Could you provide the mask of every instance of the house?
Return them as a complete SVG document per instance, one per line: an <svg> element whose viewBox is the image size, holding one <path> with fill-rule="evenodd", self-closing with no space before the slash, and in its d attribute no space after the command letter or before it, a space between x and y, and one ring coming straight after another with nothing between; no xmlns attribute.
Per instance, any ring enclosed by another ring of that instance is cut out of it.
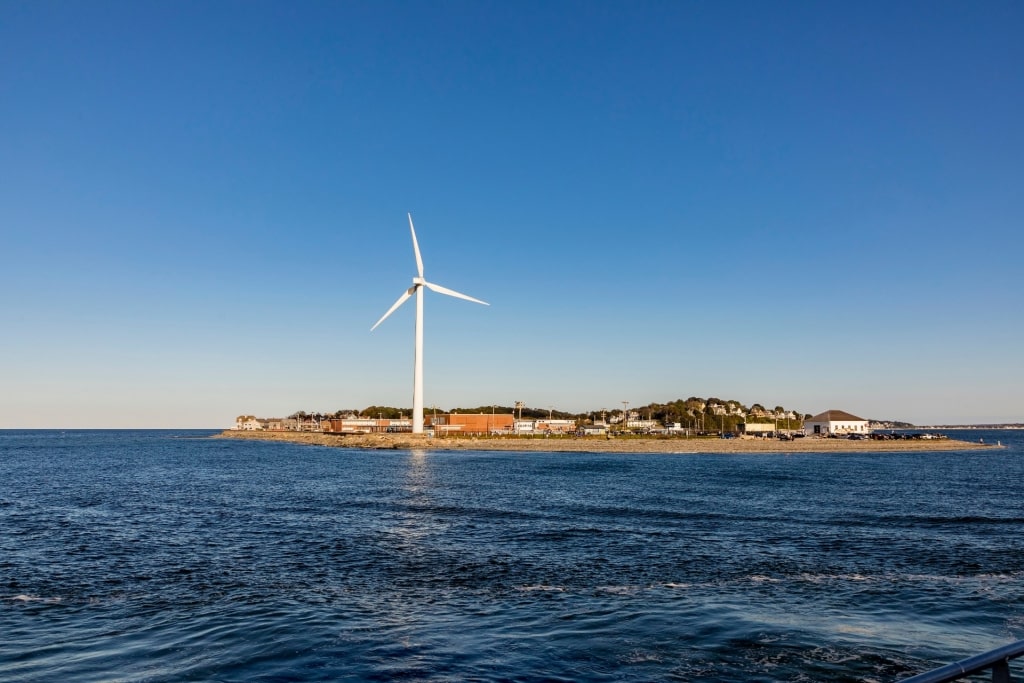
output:
<svg viewBox="0 0 1024 683"><path fill-rule="evenodd" d="M637 418L628 420L626 424L626 428L632 430L640 432L650 432L654 430L660 430L662 426L658 421L650 419L645 420Z"/></svg>
<svg viewBox="0 0 1024 683"><path fill-rule="evenodd" d="M265 423L254 416L248 415L243 415L236 418L236 424L233 430L250 431L260 431L265 429Z"/></svg>
<svg viewBox="0 0 1024 683"><path fill-rule="evenodd" d="M804 424L805 433L819 435L843 435L855 433L864 434L869 433L868 421L844 411L838 410L828 410L806 420Z"/></svg>
<svg viewBox="0 0 1024 683"><path fill-rule="evenodd" d="M765 418L772 417L768 411L758 404L753 405L748 412L748 417L759 418Z"/></svg>

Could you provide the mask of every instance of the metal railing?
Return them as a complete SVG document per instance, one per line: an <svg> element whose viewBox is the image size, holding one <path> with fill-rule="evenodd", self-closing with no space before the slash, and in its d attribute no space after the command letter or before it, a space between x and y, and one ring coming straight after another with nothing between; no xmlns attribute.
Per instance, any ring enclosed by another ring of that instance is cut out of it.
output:
<svg viewBox="0 0 1024 683"><path fill-rule="evenodd" d="M992 673L992 683L1012 683L1008 661L1024 655L1024 639L996 649L909 678L903 679L899 683L946 683L991 669Z"/></svg>

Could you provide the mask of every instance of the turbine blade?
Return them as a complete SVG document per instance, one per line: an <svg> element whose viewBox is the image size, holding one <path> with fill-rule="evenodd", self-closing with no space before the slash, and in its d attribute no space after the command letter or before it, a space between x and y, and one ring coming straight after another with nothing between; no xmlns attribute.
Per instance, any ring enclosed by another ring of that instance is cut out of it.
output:
<svg viewBox="0 0 1024 683"><path fill-rule="evenodd" d="M468 296L442 286L424 281L423 284L432 291L442 294L489 306L487 302Z"/></svg>
<svg viewBox="0 0 1024 683"><path fill-rule="evenodd" d="M411 287L401 295L388 311L377 321L371 329L371 332L378 326L396 310L407 300L410 298L415 291L415 287Z"/></svg>
<svg viewBox="0 0 1024 683"><path fill-rule="evenodd" d="M418 276L422 279L424 271L424 268L413 223L411 216L411 213L407 213L412 237L412 239L416 261L417 262Z"/></svg>

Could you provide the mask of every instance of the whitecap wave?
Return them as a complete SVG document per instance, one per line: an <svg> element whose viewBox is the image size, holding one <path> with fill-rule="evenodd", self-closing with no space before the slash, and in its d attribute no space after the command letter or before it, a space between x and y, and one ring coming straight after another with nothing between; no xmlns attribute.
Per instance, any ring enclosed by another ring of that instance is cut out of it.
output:
<svg viewBox="0 0 1024 683"><path fill-rule="evenodd" d="M20 595L10 596L5 599L15 602L27 603L34 602L39 602L51 604L61 602L63 598L57 597L50 597L46 598L32 595L18 594Z"/></svg>

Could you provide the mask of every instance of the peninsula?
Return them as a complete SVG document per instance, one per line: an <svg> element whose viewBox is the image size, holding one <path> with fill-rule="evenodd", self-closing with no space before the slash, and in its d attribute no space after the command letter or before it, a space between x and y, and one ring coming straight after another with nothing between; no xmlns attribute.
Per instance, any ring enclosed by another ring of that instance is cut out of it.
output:
<svg viewBox="0 0 1024 683"><path fill-rule="evenodd" d="M541 436L518 437L514 436L456 436L432 437L407 433L345 434L226 430L213 438L226 438L284 442L320 446L363 449L458 451L513 451L554 452L631 453L825 453L861 452L954 451L1000 448L994 444L945 439L880 441L809 437L786 441L762 438L722 438L663 436L650 437L638 436L603 437Z"/></svg>

